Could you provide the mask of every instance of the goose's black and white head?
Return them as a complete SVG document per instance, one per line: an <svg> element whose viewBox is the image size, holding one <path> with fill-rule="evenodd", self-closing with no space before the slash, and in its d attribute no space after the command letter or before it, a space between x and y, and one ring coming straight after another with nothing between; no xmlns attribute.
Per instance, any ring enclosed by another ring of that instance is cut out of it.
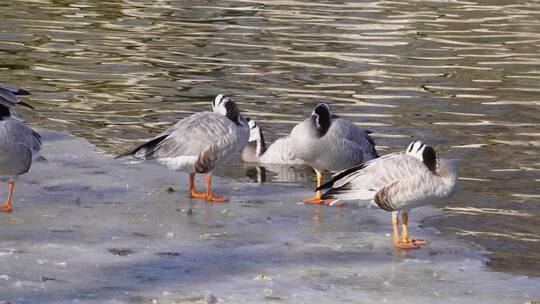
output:
<svg viewBox="0 0 540 304"><path fill-rule="evenodd" d="M314 124L314 125L318 132L319 136L324 136L328 130L330 126L332 117L331 110L329 105L325 103L319 103L312 112L311 118Z"/></svg>
<svg viewBox="0 0 540 304"><path fill-rule="evenodd" d="M414 141L407 147L406 154L414 157L421 160L427 167L430 171L435 172L437 165L437 156L435 151L432 147L425 144L420 141Z"/></svg>
<svg viewBox="0 0 540 304"><path fill-rule="evenodd" d="M250 131L250 136L248 142L264 141L264 137L263 136L262 131L256 121L252 120L251 121L248 117L248 124Z"/></svg>
<svg viewBox="0 0 540 304"><path fill-rule="evenodd" d="M256 149L256 152L257 156L261 156L265 151L266 147L265 140L261 129L257 123L256 121L248 119L248 125L250 130L250 134L248 142L251 145L255 145Z"/></svg>
<svg viewBox="0 0 540 304"><path fill-rule="evenodd" d="M237 125L242 125L241 120L241 116L238 108L236 104L233 100L231 96L224 94L220 94L215 97L212 106L213 112L221 114L227 117Z"/></svg>

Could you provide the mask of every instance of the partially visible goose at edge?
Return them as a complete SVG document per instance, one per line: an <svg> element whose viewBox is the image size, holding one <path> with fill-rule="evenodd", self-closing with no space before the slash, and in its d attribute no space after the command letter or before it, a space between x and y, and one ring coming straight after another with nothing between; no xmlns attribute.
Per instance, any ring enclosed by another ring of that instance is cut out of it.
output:
<svg viewBox="0 0 540 304"><path fill-rule="evenodd" d="M408 218L410 209L428 204L451 196L456 188L457 175L455 166L451 161L437 157L435 150L419 141L415 141L410 144L405 152L393 153L338 173L327 183L321 186L316 190L329 189L322 197L326 199L355 200L372 201L384 210L392 212L393 236L394 245L399 248L408 249L414 249L427 244L427 241L410 239L408 233ZM400 239L398 233L399 217L400 213L402 218L402 234Z"/></svg>
<svg viewBox="0 0 540 304"><path fill-rule="evenodd" d="M189 198L203 198L209 201L218 202L227 201L226 197L213 194L211 186L211 174L219 165L228 161L237 153L241 151L247 143L249 136L248 123L240 113L236 104L229 95L218 94L212 104L213 112L199 112L181 120L161 134L132 150L122 154L116 157L132 156L143 160L155 159L172 170L189 172ZM196 173L206 174L205 178L207 189L206 193L195 191L194 180Z"/></svg>
<svg viewBox="0 0 540 304"><path fill-rule="evenodd" d="M33 107L19 99L16 95L29 95L30 93L23 89L0 84L0 176L9 176L8 185L8 191L6 201L0 207L0 211L5 212L11 212L13 208L11 204L14 187L17 177L29 171L32 161L40 157L39 152L41 148L41 138L39 134L34 131L18 118L14 117L14 108L17 104L29 107L33 109Z"/></svg>
<svg viewBox="0 0 540 304"><path fill-rule="evenodd" d="M332 115L329 104L321 103L314 108L310 117L294 127L290 135L289 141L292 152L307 165L311 166L315 170L317 177L317 187L321 186L323 175L323 171L340 171L378 157L375 147L375 143L369 135L371 132L363 130L350 121ZM320 191L317 191L315 198L304 199L304 202L308 203L329 204L331 200L326 201L322 199Z"/></svg>
<svg viewBox="0 0 540 304"><path fill-rule="evenodd" d="M261 129L256 121L247 119L250 130L250 135L248 143L244 148L242 154L242 160L246 162L256 163L273 164L295 165L299 165L303 164L303 161L294 155L290 146L289 136L281 137L274 141L271 145L267 146Z"/></svg>

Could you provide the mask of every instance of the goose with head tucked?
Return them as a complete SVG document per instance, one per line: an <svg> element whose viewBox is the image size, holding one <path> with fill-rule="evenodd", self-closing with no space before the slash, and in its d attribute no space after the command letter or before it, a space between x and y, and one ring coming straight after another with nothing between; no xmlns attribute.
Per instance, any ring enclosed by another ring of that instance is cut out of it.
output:
<svg viewBox="0 0 540 304"><path fill-rule="evenodd" d="M312 167L316 171L317 187L321 186L324 171L340 171L378 157L375 147L375 143L369 135L372 132L363 130L350 121L333 115L329 105L325 103L320 103L314 109L310 117L297 125L292 129L289 140L292 152L307 165ZM307 203L327 204L332 201L321 199L321 192L318 190L315 197L303 200Z"/></svg>
<svg viewBox="0 0 540 304"><path fill-rule="evenodd" d="M425 240L415 240L410 238L408 234L408 221L410 209L451 197L456 188L457 176L455 165L449 160L437 157L435 150L431 147L419 141L414 141L407 148L405 152L392 153L338 173L327 183L317 188L317 190L329 189L322 197L326 199L355 200L373 202L384 210L392 212L393 236L394 245L399 248L408 249L414 249L427 244ZM400 239L398 228L400 214L402 221L402 234Z"/></svg>
<svg viewBox="0 0 540 304"><path fill-rule="evenodd" d="M267 146L264 137L262 130L256 121L247 119L250 130L250 135L248 143L242 151L242 160L246 162L253 163L293 165L299 165L303 164L303 161L294 155L290 146L289 136L283 136L274 141L271 145Z"/></svg>
<svg viewBox="0 0 540 304"><path fill-rule="evenodd" d="M149 141L117 157L131 156L144 160L155 159L172 170L188 172L189 176L189 198L202 198L214 202L222 202L228 200L223 196L215 195L212 191L212 178L211 174L219 165L228 161L246 145L249 138L249 130L247 122L240 113L236 104L229 95L218 94L212 104L213 112L199 112L181 120ZM207 192L196 192L194 183L196 174L205 174Z"/></svg>
<svg viewBox="0 0 540 304"><path fill-rule="evenodd" d="M5 212L12 212L12 197L17 177L29 171L32 161L40 157L39 152L41 148L41 139L40 135L29 127L20 119L15 116L14 107L19 104L33 109L33 107L18 98L17 95L29 95L30 93L23 89L0 84L0 176L9 176L8 185L8 191L6 201L0 207L0 211Z"/></svg>

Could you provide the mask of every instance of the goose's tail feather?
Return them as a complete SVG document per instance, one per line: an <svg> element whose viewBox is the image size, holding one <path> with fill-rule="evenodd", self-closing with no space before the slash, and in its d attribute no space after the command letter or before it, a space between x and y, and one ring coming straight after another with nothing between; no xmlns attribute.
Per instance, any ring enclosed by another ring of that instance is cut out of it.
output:
<svg viewBox="0 0 540 304"><path fill-rule="evenodd" d="M159 144L169 135L167 134L160 136L155 138L143 144L138 146L134 149L124 152L114 158L116 159L128 156L132 156L139 159L150 159L155 158L154 153Z"/></svg>
<svg viewBox="0 0 540 304"><path fill-rule="evenodd" d="M333 187L335 183L342 179L342 178L346 177L352 173L356 172L356 171L364 169L366 167L366 163L362 163L362 164L355 166L345 170L339 172L333 176L331 180L322 185L315 190L316 191L320 191L325 189L329 189Z"/></svg>

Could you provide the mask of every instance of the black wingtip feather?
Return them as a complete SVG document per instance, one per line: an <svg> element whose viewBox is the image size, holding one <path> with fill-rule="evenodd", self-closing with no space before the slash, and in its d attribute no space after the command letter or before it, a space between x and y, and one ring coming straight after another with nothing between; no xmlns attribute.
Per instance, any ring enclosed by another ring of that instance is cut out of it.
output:
<svg viewBox="0 0 540 304"><path fill-rule="evenodd" d="M325 193L321 195L321 199L331 199L333 198L329 192L331 192L331 190L330 190Z"/></svg>
<svg viewBox="0 0 540 304"><path fill-rule="evenodd" d="M128 156L133 156L142 149L144 149L148 151L144 156L144 158L149 159L153 158L153 153L155 150L156 146L164 140L168 135L169 134L165 134L165 135L160 136L153 139L143 144L136 147L136 148L123 153L115 157L115 159L117 159Z"/></svg>
<svg viewBox="0 0 540 304"><path fill-rule="evenodd" d="M30 92L24 89L16 87L14 87L1 83L0 84L0 89L7 91L14 95L31 95Z"/></svg>
<svg viewBox="0 0 540 304"><path fill-rule="evenodd" d="M315 191L319 191L333 187L334 183L338 180L350 174L359 170L361 170L366 167L366 163L362 163L362 164L355 166L340 172L332 177L332 179L326 183L317 188Z"/></svg>
<svg viewBox="0 0 540 304"><path fill-rule="evenodd" d="M23 101L21 101L20 100L19 105L25 106L33 110L35 110L35 108L31 105Z"/></svg>
<svg viewBox="0 0 540 304"><path fill-rule="evenodd" d="M345 193L351 189L350 183L348 183L338 188L332 188L325 192L321 197L323 199L334 199L338 198L337 196L343 193Z"/></svg>
<svg viewBox="0 0 540 304"><path fill-rule="evenodd" d="M319 191L330 188L332 187L335 181L333 179L316 188L315 191Z"/></svg>
<svg viewBox="0 0 540 304"><path fill-rule="evenodd" d="M130 150L120 154L116 156L115 155L115 159L117 159L125 157L131 155L135 153L137 149L133 150Z"/></svg>
<svg viewBox="0 0 540 304"><path fill-rule="evenodd" d="M17 88L19 89L15 92L12 93L15 95L30 95L32 94L28 91L24 89L20 88Z"/></svg>

